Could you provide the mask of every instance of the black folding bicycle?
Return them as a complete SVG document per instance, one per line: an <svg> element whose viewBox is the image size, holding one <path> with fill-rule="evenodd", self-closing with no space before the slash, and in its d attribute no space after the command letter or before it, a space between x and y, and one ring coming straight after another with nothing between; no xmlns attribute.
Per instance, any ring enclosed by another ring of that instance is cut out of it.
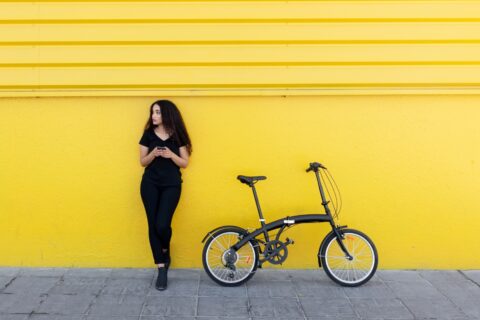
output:
<svg viewBox="0 0 480 320"><path fill-rule="evenodd" d="M294 243L291 239L280 240L281 235L286 229L302 223L329 222L332 229L321 242L318 253L318 261L319 265L333 281L343 286L355 287L366 283L375 273L378 263L378 255L375 245L369 237L360 231L336 225L334 218L338 218L340 195L334 180L328 171L321 163L313 162L306 171L314 171L316 176L323 206L325 210L325 214L309 214L290 216L266 224L262 212L254 184L261 180L266 180L265 176L237 176L239 180L252 188L260 220L261 227L250 232L237 226L222 226L209 232L203 239L204 246L202 256L204 269L211 279L223 286L237 286L249 280L255 273L256 269L266 262L276 265L284 262L288 255L287 246ZM270 231L279 229L276 235L269 235ZM329 207L331 201L334 209L333 215ZM333 189L334 199L330 195L330 189ZM325 189L330 201L326 201ZM321 184L324 180L325 188ZM331 188L326 183L327 179Z"/></svg>

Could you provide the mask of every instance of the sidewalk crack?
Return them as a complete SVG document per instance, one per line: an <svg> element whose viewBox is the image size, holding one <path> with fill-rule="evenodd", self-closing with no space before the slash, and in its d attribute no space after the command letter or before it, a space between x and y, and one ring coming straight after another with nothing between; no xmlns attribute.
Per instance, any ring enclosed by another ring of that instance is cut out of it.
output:
<svg viewBox="0 0 480 320"><path fill-rule="evenodd" d="M155 276L155 272L153 272L153 275L151 280L150 281L150 285L148 289L147 293L144 297L144 301L143 301L142 305L138 319L139 320L140 320L144 311L145 305L146 307L147 302L152 286L154 286Z"/></svg>
<svg viewBox="0 0 480 320"><path fill-rule="evenodd" d="M3 292L7 287L11 285L11 282L12 284L14 280L17 279L18 276L16 276L8 282L0 291L1 291Z"/></svg>
<svg viewBox="0 0 480 320"><path fill-rule="evenodd" d="M463 277L471 282L477 286L480 287L480 284L475 281L469 277L461 270L457 270Z"/></svg>

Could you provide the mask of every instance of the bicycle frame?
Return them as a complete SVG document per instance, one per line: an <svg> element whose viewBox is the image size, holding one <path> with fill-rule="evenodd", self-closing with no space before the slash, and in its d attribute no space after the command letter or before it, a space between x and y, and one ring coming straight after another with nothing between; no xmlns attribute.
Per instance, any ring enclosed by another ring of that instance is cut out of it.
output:
<svg viewBox="0 0 480 320"><path fill-rule="evenodd" d="M317 181L323 206L325 210L325 214L309 214L290 216L265 224L265 220L261 209L257 193L254 184L250 186L252 189L259 216L261 227L251 232L244 235L240 241L233 245L230 249L236 252L249 241L253 241L258 242L257 236L263 234L266 242L270 242L270 238L268 232L273 230L280 229L276 236L277 241L284 229L293 225L301 223L329 222L332 228L332 232L335 233L337 241L341 249L346 255L348 259L353 259L341 240L343 236L340 230L348 226L336 226L329 207L328 206L329 201L327 201L321 181L318 168L327 169L320 164L316 163L312 163L307 171L314 171L316 176ZM225 227L221 227L209 232L202 241L203 242L208 237L212 235L215 231Z"/></svg>

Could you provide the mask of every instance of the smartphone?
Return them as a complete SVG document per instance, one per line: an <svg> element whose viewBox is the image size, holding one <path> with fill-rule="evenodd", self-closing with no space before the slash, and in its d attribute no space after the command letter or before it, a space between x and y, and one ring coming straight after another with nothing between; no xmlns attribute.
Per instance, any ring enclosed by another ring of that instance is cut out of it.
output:
<svg viewBox="0 0 480 320"><path fill-rule="evenodd" d="M166 148L165 147L157 146L156 148L160 150L166 150Z"/></svg>

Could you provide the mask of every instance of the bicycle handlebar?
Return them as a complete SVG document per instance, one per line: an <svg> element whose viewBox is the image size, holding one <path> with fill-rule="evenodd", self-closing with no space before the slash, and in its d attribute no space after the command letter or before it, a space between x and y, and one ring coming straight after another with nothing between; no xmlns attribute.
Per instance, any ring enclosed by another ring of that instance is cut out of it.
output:
<svg viewBox="0 0 480 320"><path fill-rule="evenodd" d="M325 167L321 164L317 162L313 162L312 164L311 162L309 168L306 169L306 172L312 171L312 170L316 172L318 171L318 168L327 169L326 167Z"/></svg>

